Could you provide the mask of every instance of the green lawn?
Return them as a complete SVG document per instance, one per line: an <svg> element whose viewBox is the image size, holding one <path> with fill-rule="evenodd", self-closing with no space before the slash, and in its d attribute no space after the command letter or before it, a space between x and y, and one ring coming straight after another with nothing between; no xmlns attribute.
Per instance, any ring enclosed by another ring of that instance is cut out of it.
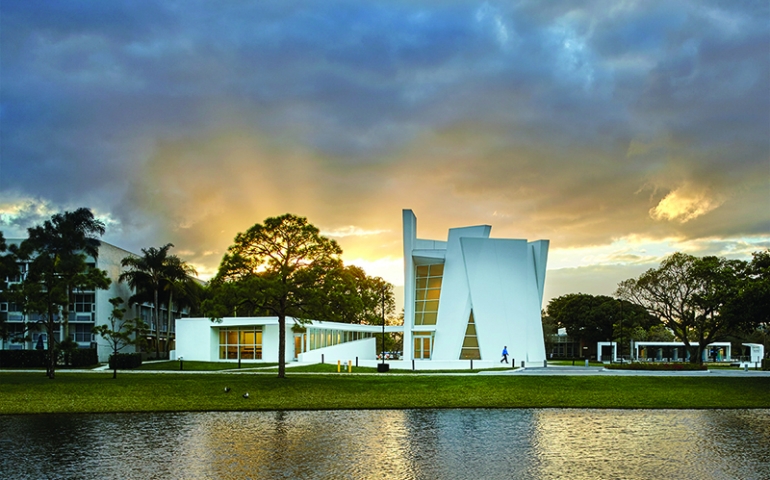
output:
<svg viewBox="0 0 770 480"><path fill-rule="evenodd" d="M231 362L214 362L192 361L185 361L181 362L177 360L161 361L143 363L137 370L152 370L157 371L161 370L170 371L177 371L181 369L187 371L209 371L236 370L239 368L237 363ZM242 369L259 367L257 368L269 367L278 364L274 363L255 364L251 363L248 364L244 363L241 366Z"/></svg>
<svg viewBox="0 0 770 480"><path fill-rule="evenodd" d="M168 411L220 411L243 410L320 409L484 408L584 407L589 408L770 408L770 377L733 378L725 377L606 377L555 376L551 377L414 375L310 375L289 372L287 379L278 379L274 375L240 374L119 373L117 379L111 379L111 373L58 373L55 380L49 380L43 373L0 372L0 414ZM250 399L241 398L244 392L250 392ZM223 392L226 386L232 388L230 393Z"/></svg>

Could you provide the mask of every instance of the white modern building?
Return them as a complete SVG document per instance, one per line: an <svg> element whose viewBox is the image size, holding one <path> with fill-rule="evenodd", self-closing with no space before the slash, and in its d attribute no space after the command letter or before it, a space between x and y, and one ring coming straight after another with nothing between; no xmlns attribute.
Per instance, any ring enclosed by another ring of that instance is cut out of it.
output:
<svg viewBox="0 0 770 480"><path fill-rule="evenodd" d="M278 361L279 326L277 317L227 317L216 321L206 318L189 318L176 320L177 348L172 357L187 360L259 363L274 363ZM382 325L364 325L317 321L300 322L290 316L287 320L285 362L314 363L332 363L353 361L372 366L376 363L376 344L383 330ZM402 331L402 326L385 326L386 333L397 333Z"/></svg>
<svg viewBox="0 0 770 480"><path fill-rule="evenodd" d="M499 364L503 348L507 346L510 363L541 366L546 359L541 314L548 248L548 240L534 241L490 238L491 227L486 225L449 229L447 240L427 240L416 237L416 218L411 210L403 210L403 223L405 291L404 326L387 326L385 332L403 334L403 350L400 360L388 362L395 368L417 369L462 368L471 365L488 368ZM278 358L278 323L275 317L233 317L214 322L205 317L177 320L177 357L192 360L217 361L276 362ZM360 365L373 366L376 362L376 339L382 331L382 326L313 321L300 328L293 328L295 319L287 319L286 360L306 363L355 361Z"/></svg>
<svg viewBox="0 0 770 480"><path fill-rule="evenodd" d="M412 210L403 210L403 238L405 273L404 328L404 358L448 362L461 360L500 361L502 349L506 346L511 359L517 363L541 365L546 358L541 313L549 243L547 239L530 242L526 240L490 238L491 226L483 225L449 229L446 241L417 238L417 220Z"/></svg>

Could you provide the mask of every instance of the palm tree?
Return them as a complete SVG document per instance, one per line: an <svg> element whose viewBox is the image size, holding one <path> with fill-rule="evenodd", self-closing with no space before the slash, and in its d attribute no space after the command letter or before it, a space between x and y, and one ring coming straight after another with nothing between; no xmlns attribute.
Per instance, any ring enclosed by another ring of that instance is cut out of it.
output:
<svg viewBox="0 0 770 480"><path fill-rule="evenodd" d="M168 293L166 331L169 339L166 343L166 353L168 353L170 347L171 323L173 319L173 309L175 294L177 299L175 304L181 309L186 306L192 306L195 296L194 289L197 285L193 277L197 275L197 271L192 266L185 262L175 255L171 255L166 258L165 273L163 281L163 290Z"/></svg>
<svg viewBox="0 0 770 480"><path fill-rule="evenodd" d="M160 358L160 315L161 293L169 292L168 303L168 320L166 332L170 335L172 305L173 301L173 287L176 282L180 282L196 274L194 269L175 255L171 255L167 252L175 245L168 243L159 248L151 247L142 249L142 256L133 255L126 257L120 262L123 267L128 269L120 275L120 282L126 281L135 293L129 300L133 303L141 303L151 298L153 306L152 321L155 327L155 358Z"/></svg>
<svg viewBox="0 0 770 480"><path fill-rule="evenodd" d="M174 244L169 243L159 248L152 247L141 249L143 256L128 256L122 259L121 264L126 269L119 277L120 282L126 281L135 293L129 300L133 303L140 303L151 294L152 314L152 323L155 329L156 340L155 344L156 358L160 358L160 350L159 346L160 336L159 313L159 294L167 275L168 251Z"/></svg>

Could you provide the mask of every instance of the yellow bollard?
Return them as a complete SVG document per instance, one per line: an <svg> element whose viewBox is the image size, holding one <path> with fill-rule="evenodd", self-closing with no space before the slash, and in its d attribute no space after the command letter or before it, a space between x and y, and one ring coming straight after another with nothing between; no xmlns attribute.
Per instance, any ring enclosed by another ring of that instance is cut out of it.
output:
<svg viewBox="0 0 770 480"><path fill-rule="evenodd" d="M341 362L342 361L338 360L337 365L337 371L339 374L341 370L340 366L341 368Z"/></svg>
<svg viewBox="0 0 770 480"><path fill-rule="evenodd" d="M349 360L348 363L348 373L351 373L352 371L352 360Z"/></svg>

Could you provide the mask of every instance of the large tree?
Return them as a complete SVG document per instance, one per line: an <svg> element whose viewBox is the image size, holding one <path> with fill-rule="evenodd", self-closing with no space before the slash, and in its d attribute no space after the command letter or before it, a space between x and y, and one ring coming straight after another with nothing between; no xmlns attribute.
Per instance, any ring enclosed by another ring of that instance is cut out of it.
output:
<svg viewBox="0 0 770 480"><path fill-rule="evenodd" d="M304 218L289 214L272 217L236 236L234 243L228 250L211 285L211 298L206 303L206 310L213 319L234 313L232 309L238 309L237 313L250 314L269 313L278 317L279 328L278 377L285 378L286 330L286 317L309 319L308 312L321 310L331 280L327 276L339 273L341 249L336 242L320 235L319 230Z"/></svg>
<svg viewBox="0 0 770 480"><path fill-rule="evenodd" d="M18 265L15 246L8 248L3 234L0 230L0 302L6 302L9 298L8 279L15 279L20 275L20 270ZM9 337L9 333L5 314L0 314L0 339L6 341Z"/></svg>
<svg viewBox="0 0 770 480"><path fill-rule="evenodd" d="M161 304L168 304L169 314L167 320L166 331L169 338L167 342L167 347L170 339L170 325L174 291L181 292L178 282L191 281L190 276L195 274L194 269L174 255L169 254L169 250L175 245L168 243L159 248L151 247L141 249L142 256L131 255L122 259L121 264L126 269L119 277L120 281L125 281L135 292L129 301L136 304L147 303L152 305L152 321L154 328L156 358L160 358L161 324L160 311ZM164 299L160 298L165 292Z"/></svg>
<svg viewBox="0 0 770 480"><path fill-rule="evenodd" d="M15 286L10 293L25 313L40 313L47 334L49 361L46 373L52 380L55 376L57 346L54 334L58 328L63 328L65 340L69 338L67 331L70 309L76 290L108 289L110 282L105 271L100 270L86 260L90 257L97 259L101 243L98 237L105 233L104 224L95 218L92 212L85 207L72 212L67 211L54 215L42 225L28 228L28 238L22 242L18 250L20 258L29 262L27 273L21 284Z"/></svg>
<svg viewBox="0 0 770 480"><path fill-rule="evenodd" d="M770 328L770 250L753 252L751 262L745 264L745 268L737 273L738 281L733 295L725 301L720 313L731 318L736 323L748 330L758 327Z"/></svg>
<svg viewBox="0 0 770 480"><path fill-rule="evenodd" d="M369 276L362 268L353 265L347 266L341 265L329 271L324 277L322 288L325 294L324 301L319 305L317 311L307 310L308 317L343 323L368 324L372 325L381 323L383 307L386 315L392 314L395 307L392 285L380 277Z"/></svg>
<svg viewBox="0 0 770 480"><path fill-rule="evenodd" d="M749 327L753 320L739 315L727 315L725 309L741 291L741 273L746 271L746 262L710 256L701 258L677 252L666 258L658 268L649 270L637 278L623 281L619 285L616 295L641 306L660 319L690 351L692 362L702 362L702 352L707 345L736 330Z"/></svg>
<svg viewBox="0 0 770 480"><path fill-rule="evenodd" d="M626 301L607 296L578 293L564 295L550 300L547 307L547 315L555 324L555 328L564 327L569 336L590 343L607 340L619 340L632 338L632 332L639 331L645 332L660 322L643 308Z"/></svg>

